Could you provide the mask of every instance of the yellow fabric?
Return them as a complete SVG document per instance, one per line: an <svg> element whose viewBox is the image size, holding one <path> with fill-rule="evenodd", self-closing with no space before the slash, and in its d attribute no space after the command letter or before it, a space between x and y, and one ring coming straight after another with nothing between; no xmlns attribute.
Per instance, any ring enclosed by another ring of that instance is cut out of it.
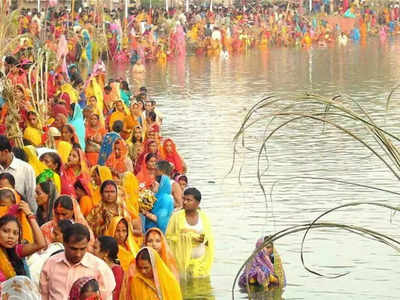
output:
<svg viewBox="0 0 400 300"><path fill-rule="evenodd" d="M25 128L23 136L26 140L28 140L36 147L40 146L42 143L42 134L40 130L36 128L28 126L28 127Z"/></svg>
<svg viewBox="0 0 400 300"><path fill-rule="evenodd" d="M85 93L87 98L88 99L93 96L96 98L96 108L97 112L99 115L101 124L105 124L103 111L104 107L103 91L101 86L100 85L97 81L96 77L92 77L90 83L86 89Z"/></svg>
<svg viewBox="0 0 400 300"><path fill-rule="evenodd" d="M64 164L67 163L69 155L72 149L72 145L69 143L65 141L59 141L56 147L58 149L56 149L61 158L61 159Z"/></svg>
<svg viewBox="0 0 400 300"><path fill-rule="evenodd" d="M138 271L134 269L132 278L129 279L128 296L124 299L137 300L176 300L182 299L182 296L179 283L175 277L162 260L156 251L149 247L145 248L149 251L153 270L153 280L147 279Z"/></svg>
<svg viewBox="0 0 400 300"><path fill-rule="evenodd" d="M61 93L65 93L69 95L70 99L70 103L77 103L79 95L78 94L77 90L74 89L71 84L67 83L66 83L61 86Z"/></svg>
<svg viewBox="0 0 400 300"><path fill-rule="evenodd" d="M125 219L128 225L128 236L126 242L125 240L125 245L119 245L118 259L120 260L121 266L125 272L128 270L130 264L134 259L139 249L139 248L134 239L128 220ZM104 235L114 237L118 225L121 220L124 219L122 216L113 217L106 231L105 231Z"/></svg>
<svg viewBox="0 0 400 300"><path fill-rule="evenodd" d="M192 240L194 238L198 238L200 234L190 231L188 231L186 227L186 222L185 211L181 210L172 215L166 231L166 237L171 250L174 254L177 260L178 269L182 278L192 277L193 278L209 276L214 258L214 239L212 233L210 224L208 219L204 212L198 209L199 216L203 224L204 242L206 245L206 252L202 257L195 259L192 258L192 249L193 245Z"/></svg>
<svg viewBox="0 0 400 300"><path fill-rule="evenodd" d="M35 176L37 176L43 172L44 170L48 169L46 165L38 159L35 148L34 147L30 145L31 146L24 146L23 149L26 154L28 159L28 163L31 165L35 172Z"/></svg>
<svg viewBox="0 0 400 300"><path fill-rule="evenodd" d="M122 185L124 189L126 194L125 203L126 207L132 216L135 217L139 216L139 205L138 201L139 197L139 182L135 175L131 172L126 172L123 176L122 181Z"/></svg>
<svg viewBox="0 0 400 300"><path fill-rule="evenodd" d="M21 225L22 233L22 238L32 244L34 240L33 237L32 229L28 220L25 214L21 211L22 212L18 212L17 216L16 216L19 221ZM2 217L8 214L9 214L9 206L0 206L0 217ZM17 203L18 205L18 200Z"/></svg>
<svg viewBox="0 0 400 300"><path fill-rule="evenodd" d="M28 163L33 167L35 174L36 178L38 176L44 171L49 168L42 162L41 162L37 156L36 151L34 147L30 145L31 146L24 146L24 151L26 154L28 159ZM54 173L53 178L52 180L55 186L58 193L60 193L61 189L61 182L60 177L58 174Z"/></svg>
<svg viewBox="0 0 400 300"><path fill-rule="evenodd" d="M94 207L92 198L90 196L86 195L79 200L80 209L82 213L85 217L89 214L93 207Z"/></svg>
<svg viewBox="0 0 400 300"><path fill-rule="evenodd" d="M105 181L108 180L112 180L112 174L109 168L105 166L93 166L91 174L97 168L99 173L101 184ZM93 205L94 206L98 205L101 201L101 199L100 186L98 186L92 185L92 189L93 193L92 197Z"/></svg>
<svg viewBox="0 0 400 300"><path fill-rule="evenodd" d="M9 279L16 276L16 273L11 263L8 258L8 256L5 251L4 249L0 249L0 270L6 278L7 279Z"/></svg>
<svg viewBox="0 0 400 300"><path fill-rule="evenodd" d="M127 118L127 114L119 111L116 111L111 114L109 122L109 128L113 128L112 127L115 121L119 120L125 123L125 119Z"/></svg>

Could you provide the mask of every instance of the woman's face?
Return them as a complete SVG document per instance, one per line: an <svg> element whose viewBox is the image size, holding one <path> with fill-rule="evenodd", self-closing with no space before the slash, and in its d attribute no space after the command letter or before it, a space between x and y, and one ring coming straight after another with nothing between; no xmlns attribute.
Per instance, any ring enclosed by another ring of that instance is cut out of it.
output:
<svg viewBox="0 0 400 300"><path fill-rule="evenodd" d="M57 114L55 117L55 120L53 125L58 129L62 129L61 128L64 124L65 119L61 114Z"/></svg>
<svg viewBox="0 0 400 300"><path fill-rule="evenodd" d="M151 231L148 235L146 242L146 246L150 247L157 251L159 254L161 251L162 245L161 241L161 237L159 233L155 231Z"/></svg>
<svg viewBox="0 0 400 300"><path fill-rule="evenodd" d="M51 156L49 155L43 154L45 155L41 156L40 161L41 161L50 169L54 171L56 170L57 166L57 165Z"/></svg>
<svg viewBox="0 0 400 300"><path fill-rule="evenodd" d="M147 168L151 170L154 170L156 168L156 164L157 160L155 157L153 157L149 159L147 163Z"/></svg>
<svg viewBox="0 0 400 300"><path fill-rule="evenodd" d="M0 179L0 188L4 188L5 187L14 189L13 188L13 187L9 181L8 179L4 178L2 179Z"/></svg>
<svg viewBox="0 0 400 300"><path fill-rule="evenodd" d="M180 188L181 186L182 191L186 189L187 185L186 181L184 180L180 180L178 181Z"/></svg>
<svg viewBox="0 0 400 300"><path fill-rule="evenodd" d="M68 164L74 166L81 164L80 163L80 158L78 152L76 150L72 150L70 153L70 154L68 158Z"/></svg>
<svg viewBox="0 0 400 300"><path fill-rule="evenodd" d="M61 133L61 137L63 141L71 142L72 140L73 134L69 129L67 126L63 126Z"/></svg>
<svg viewBox="0 0 400 300"><path fill-rule="evenodd" d="M147 133L147 137L150 139L154 139L152 140L156 139L156 135L155 131L151 130Z"/></svg>
<svg viewBox="0 0 400 300"><path fill-rule="evenodd" d="M117 142L114 147L115 155L117 159L121 157L123 152L123 146L121 142Z"/></svg>
<svg viewBox="0 0 400 300"><path fill-rule="evenodd" d="M137 264L138 271L146 278L151 279L153 279L153 272L151 263L147 260L142 259L138 259Z"/></svg>
<svg viewBox="0 0 400 300"><path fill-rule="evenodd" d="M31 126L36 126L38 124L38 120L36 115L34 114L30 114L28 117L28 121Z"/></svg>
<svg viewBox="0 0 400 300"><path fill-rule="evenodd" d="M153 154L157 153L158 147L157 148L157 143L153 142L151 142L148 147L149 151L149 153L155 153Z"/></svg>
<svg viewBox="0 0 400 300"><path fill-rule="evenodd" d="M267 244L267 247L266 245L265 249L267 253L267 255L271 255L273 252L273 245L271 244Z"/></svg>
<svg viewBox="0 0 400 300"><path fill-rule="evenodd" d="M128 229L125 222L121 220L118 224L114 235L114 238L117 240L118 244L122 245L126 243L125 242L128 236Z"/></svg>
<svg viewBox="0 0 400 300"><path fill-rule="evenodd" d="M124 109L123 105L121 101L117 101L119 102L116 102L116 107L117 111L122 112L124 111Z"/></svg>
<svg viewBox="0 0 400 300"><path fill-rule="evenodd" d="M16 87L15 92L16 97L19 99L23 98L24 96L24 92L22 91L20 87Z"/></svg>
<svg viewBox="0 0 400 300"><path fill-rule="evenodd" d="M101 251L100 252L101 246L100 248L100 243L96 238L96 240L93 246L92 250L92 254L93 254L98 257L101 258L102 258Z"/></svg>
<svg viewBox="0 0 400 300"><path fill-rule="evenodd" d="M117 191L114 185L110 184L109 184L105 186L102 193L102 201L108 204L111 204L116 202L117 200Z"/></svg>
<svg viewBox="0 0 400 300"><path fill-rule="evenodd" d="M143 108L144 106L142 102L138 102L138 109L141 111L143 111Z"/></svg>
<svg viewBox="0 0 400 300"><path fill-rule="evenodd" d="M173 147L172 142L168 141L167 141L165 145L165 149L167 153L171 153L173 151Z"/></svg>
<svg viewBox="0 0 400 300"><path fill-rule="evenodd" d="M15 221L10 221L2 226L0 229L0 246L9 249L15 247L18 242L19 238L19 234L20 230L18 225Z"/></svg>
<svg viewBox="0 0 400 300"><path fill-rule="evenodd" d="M93 96L89 98L89 103L87 103L93 107L96 107L97 105L97 101L96 97Z"/></svg>
<svg viewBox="0 0 400 300"><path fill-rule="evenodd" d="M99 120L97 116L98 115L92 114L90 117L90 124L92 127L96 127L98 124Z"/></svg>
<svg viewBox="0 0 400 300"><path fill-rule="evenodd" d="M96 168L92 173L92 178L94 182L97 186L100 186L101 184L101 180L98 169Z"/></svg>
<svg viewBox="0 0 400 300"><path fill-rule="evenodd" d="M61 220L72 220L73 218L73 210L70 210L65 208L60 205L58 205L55 210L55 216L58 221Z"/></svg>
<svg viewBox="0 0 400 300"><path fill-rule="evenodd" d="M43 206L47 204L48 202L48 195L44 192L39 184L36 187L36 201L38 205L39 206Z"/></svg>
<svg viewBox="0 0 400 300"><path fill-rule="evenodd" d="M63 243L63 235L60 228L57 225L55 228L54 226L53 233L53 241L56 242Z"/></svg>

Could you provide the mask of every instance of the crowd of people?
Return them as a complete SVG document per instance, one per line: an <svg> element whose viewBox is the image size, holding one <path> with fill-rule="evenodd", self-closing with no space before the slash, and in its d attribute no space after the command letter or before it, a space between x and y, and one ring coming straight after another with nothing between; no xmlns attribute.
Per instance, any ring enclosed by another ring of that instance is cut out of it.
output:
<svg viewBox="0 0 400 300"><path fill-rule="evenodd" d="M293 47L326 46L338 43L345 44L344 40L366 41L368 37L378 35L383 42L391 35L397 34L400 29L398 22L400 16L399 3L391 3L370 7L367 1L331 1L321 0L312 2L312 13L297 2L288 2L280 6L276 5L230 8L219 6L214 8L191 5L188 9L144 9L134 8L130 9L127 18L122 10L100 10L95 7L87 8L79 8L76 12L62 7L50 7L40 12L36 10L25 10L12 21L18 33L29 33L34 37L42 39L45 47L57 53L57 57L63 60L65 72L68 65L86 65L91 72L94 65L101 59L115 62L119 64L132 64L135 73L143 73L147 62L165 63L171 59L184 56L188 53L199 55L227 57L232 54L243 53L253 48L267 49L269 47ZM24 38L14 52L24 56L26 62L30 61L30 50L34 48L35 41Z"/></svg>
<svg viewBox="0 0 400 300"><path fill-rule="evenodd" d="M4 58L1 105L0 166L0 264L1 299L10 299L23 291L26 299L87 299L167 299L174 300L183 298L179 282L194 278L209 277L214 257L214 241L210 222L205 211L200 209L202 198L200 190L188 186L187 167L173 140L162 135L164 117L144 86L131 86L127 81L110 79L103 64L97 63L89 77L84 82L77 66L73 65L64 70L62 66L67 56L60 56L56 64L45 71L46 84L31 78L39 75L35 57L29 57L29 49L23 48ZM16 110L19 119L13 122L9 116ZM44 116L41 105L47 108ZM47 96L37 98L38 93Z"/></svg>

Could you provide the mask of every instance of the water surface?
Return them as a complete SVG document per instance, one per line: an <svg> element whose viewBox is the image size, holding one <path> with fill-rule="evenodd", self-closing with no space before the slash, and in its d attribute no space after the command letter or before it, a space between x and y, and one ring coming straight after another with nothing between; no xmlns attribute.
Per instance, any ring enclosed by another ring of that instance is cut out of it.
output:
<svg viewBox="0 0 400 300"><path fill-rule="evenodd" d="M268 192L273 184L279 180L274 189L273 198L266 202L257 184L255 154L241 148L241 155L232 174L225 178L232 162L232 139L249 107L266 95L278 94L282 96L307 91L329 96L344 92L357 100L371 112L377 123L400 136L400 93L394 95L391 110L384 123L385 98L390 90L400 79L400 45L398 40L381 46L378 41L369 41L368 46L350 45L345 48L313 49L272 49L262 52L257 50L225 60L200 57L189 57L185 60L171 62L164 67L150 64L146 78L146 85L165 116L163 135L174 139L189 168L189 185L199 188L204 196L201 205L211 219L216 241L215 261L210 282L189 283L187 299L230 299L233 279L240 266L253 249L257 238L292 225L308 222L329 208L354 201L374 201L398 205L398 197L387 193L318 180L290 178L294 176L310 176L336 178L380 187L400 192L398 181L382 163L357 142L335 129L329 127L322 135L322 126L316 122L302 121L293 124L279 132L268 145L269 167L262 180ZM325 274L335 274L350 271L349 275L335 280L321 278L306 272L301 265L299 251L302 234L290 235L275 244L284 262L288 285L282 295L283 299L399 299L400 288L396 281L400 276L400 260L395 250L340 230L313 230L307 241L305 258L308 265ZM367 227L399 238L400 215L393 216L384 209L366 206L339 211L323 220ZM262 136L262 129L249 132L248 144L256 148ZM367 133L349 121L341 121L343 125L366 137ZM241 167L241 185L237 178ZM237 291L237 298L247 298Z"/></svg>

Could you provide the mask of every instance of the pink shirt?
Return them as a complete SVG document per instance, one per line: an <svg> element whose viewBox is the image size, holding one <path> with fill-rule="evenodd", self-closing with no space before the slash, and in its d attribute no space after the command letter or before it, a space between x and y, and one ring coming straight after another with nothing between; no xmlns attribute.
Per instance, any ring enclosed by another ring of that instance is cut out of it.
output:
<svg viewBox="0 0 400 300"><path fill-rule="evenodd" d="M104 261L87 252L79 264L71 265L66 259L64 251L49 258L43 267L40 277L40 292L43 300L68 300L70 290L74 282L81 277L92 276L98 281L102 298L105 300L112 300L112 294L116 284L112 270L109 267Z"/></svg>

